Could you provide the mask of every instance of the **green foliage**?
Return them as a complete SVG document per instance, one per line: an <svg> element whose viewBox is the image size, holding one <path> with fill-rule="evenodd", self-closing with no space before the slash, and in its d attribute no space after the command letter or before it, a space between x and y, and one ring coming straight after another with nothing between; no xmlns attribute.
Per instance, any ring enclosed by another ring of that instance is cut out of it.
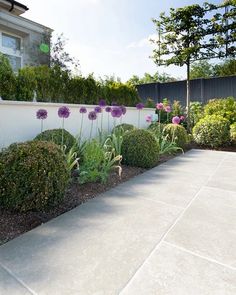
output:
<svg viewBox="0 0 236 295"><path fill-rule="evenodd" d="M148 127L147 129L152 132L155 136L155 137L159 138L162 134L164 127L165 129L166 124L162 124L162 123L160 124L157 122L153 123L151 123Z"/></svg>
<svg viewBox="0 0 236 295"><path fill-rule="evenodd" d="M204 115L211 115L216 114L214 115L219 115L229 120L230 124L236 122L236 101L233 97L229 97L227 98L219 99L215 99L211 100L205 105L204 110Z"/></svg>
<svg viewBox="0 0 236 295"><path fill-rule="evenodd" d="M122 148L122 156L125 164L145 168L149 168L154 166L157 164L159 157L159 147L157 142L155 138L152 133L146 130L138 129L131 131L124 134Z"/></svg>
<svg viewBox="0 0 236 295"><path fill-rule="evenodd" d="M152 75L148 73L144 73L144 76L142 77L138 77L137 75L133 75L128 81L128 83L133 84L131 85L136 85L152 83L160 82L160 83L176 81L176 79L168 74L166 73L159 73L157 72Z"/></svg>
<svg viewBox="0 0 236 295"><path fill-rule="evenodd" d="M214 66L214 75L220 77L228 76L232 75L236 75L236 60L234 59L229 59L222 63L218 64Z"/></svg>
<svg viewBox="0 0 236 295"><path fill-rule="evenodd" d="M0 53L0 96L3 99L7 100L14 99L14 94L16 85L16 81L15 76L8 60L4 55Z"/></svg>
<svg viewBox="0 0 236 295"><path fill-rule="evenodd" d="M230 133L231 141L234 143L236 143L236 122L231 125L230 126Z"/></svg>
<svg viewBox="0 0 236 295"><path fill-rule="evenodd" d="M166 125L163 131L163 136L167 138L166 139L170 141L176 143L177 147L184 148L188 141L188 136L186 131L184 127L180 125L176 124L170 124Z"/></svg>
<svg viewBox="0 0 236 295"><path fill-rule="evenodd" d="M191 127L195 126L196 123L202 118L203 114L203 106L201 102L191 102L190 105L190 125Z"/></svg>
<svg viewBox="0 0 236 295"><path fill-rule="evenodd" d="M34 92L36 89L37 84L34 69L33 67L27 67L20 69L17 76L17 86L16 99L20 101L32 101L32 100L34 96Z"/></svg>
<svg viewBox="0 0 236 295"><path fill-rule="evenodd" d="M194 126L193 131L193 137L196 142L197 143L201 145L208 146L213 147L211 148L216 148L229 143L230 141L230 122L225 118L219 115L207 115L207 116L203 118Z"/></svg>
<svg viewBox="0 0 236 295"><path fill-rule="evenodd" d="M145 103L145 108L155 108L156 106L155 101L151 98L147 98L147 99Z"/></svg>
<svg viewBox="0 0 236 295"><path fill-rule="evenodd" d="M176 100L174 100L172 106L172 108L171 117L178 116L180 116L184 114L184 109L181 104L180 101Z"/></svg>
<svg viewBox="0 0 236 295"><path fill-rule="evenodd" d="M62 200L69 180L69 172L66 165L64 155L60 148L52 142L32 141L24 143L12 145L0 154L0 205L6 208L14 209L22 211L33 210L41 210L48 206L54 205Z"/></svg>
<svg viewBox="0 0 236 295"><path fill-rule="evenodd" d="M131 124L125 123L121 123L123 124L118 125L113 128L112 133L116 133L120 131L125 131L123 132L134 130L135 128L135 126Z"/></svg>
<svg viewBox="0 0 236 295"><path fill-rule="evenodd" d="M183 153L183 149L177 145L174 139L172 137L172 140L169 140L168 135L167 136L163 136L163 135L158 138L157 139L159 143L160 151L160 155L169 154L175 154L177 152L182 151Z"/></svg>
<svg viewBox="0 0 236 295"><path fill-rule="evenodd" d="M195 62L191 65L190 75L190 79L206 78L213 77L214 75L214 68L212 64L211 64L206 60L201 60L203 61Z"/></svg>
<svg viewBox="0 0 236 295"><path fill-rule="evenodd" d="M36 136L34 140L40 140L53 142L61 147L63 146L67 147L65 149L66 154L71 148L74 148L75 143L76 145L76 140L74 136L70 134L67 130L59 129L50 129L52 130L48 130L44 131L38 135Z"/></svg>

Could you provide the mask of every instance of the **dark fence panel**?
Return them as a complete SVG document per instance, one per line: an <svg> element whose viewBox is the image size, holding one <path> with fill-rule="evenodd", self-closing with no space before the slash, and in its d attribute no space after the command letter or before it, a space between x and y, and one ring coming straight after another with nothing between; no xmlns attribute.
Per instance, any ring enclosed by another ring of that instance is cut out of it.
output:
<svg viewBox="0 0 236 295"><path fill-rule="evenodd" d="M191 101L200 101L204 103L211 99L216 98L222 98L230 96L236 97L236 76L229 76L227 77L221 77L205 79L196 79L190 81L190 95ZM179 100L184 106L186 102L186 80L184 81L180 81L164 83L151 83L147 84L137 85L137 89L140 97L144 101L148 98L152 98L156 102L160 101L165 98L167 98L172 102L175 100Z"/></svg>

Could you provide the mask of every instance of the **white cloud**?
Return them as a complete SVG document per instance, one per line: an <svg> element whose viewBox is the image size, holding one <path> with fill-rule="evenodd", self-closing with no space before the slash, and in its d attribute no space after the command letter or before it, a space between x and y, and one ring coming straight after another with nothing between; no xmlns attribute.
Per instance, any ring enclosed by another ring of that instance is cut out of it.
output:
<svg viewBox="0 0 236 295"><path fill-rule="evenodd" d="M157 35L156 34L152 34L147 37L142 39L141 39L137 41L135 41L127 45L127 49L134 48L151 47L152 45L150 40L154 40L157 39Z"/></svg>

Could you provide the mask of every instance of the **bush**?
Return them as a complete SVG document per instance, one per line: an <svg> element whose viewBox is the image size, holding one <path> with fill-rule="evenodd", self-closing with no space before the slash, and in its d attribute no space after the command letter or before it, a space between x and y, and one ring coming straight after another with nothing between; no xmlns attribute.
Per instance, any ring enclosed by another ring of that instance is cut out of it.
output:
<svg viewBox="0 0 236 295"><path fill-rule="evenodd" d="M135 130L131 131L124 134L122 148L122 155L124 163L128 165L140 167L145 168L149 168L154 166L157 164L159 157L159 146L155 138L149 131L140 129Z"/></svg>
<svg viewBox="0 0 236 295"><path fill-rule="evenodd" d="M34 91L36 90L37 82L36 84L35 72L33 67L27 67L20 69L17 76L17 84L16 97L18 101L32 101L34 96Z"/></svg>
<svg viewBox="0 0 236 295"><path fill-rule="evenodd" d="M124 132L134 130L135 128L135 126L131 124L124 123L119 125L118 125L113 128L112 133L114 133L120 130L121 129L123 129Z"/></svg>
<svg viewBox="0 0 236 295"><path fill-rule="evenodd" d="M16 83L15 76L10 64L8 58L4 56L4 55L0 53L0 95L2 98L7 100L14 99L14 95Z"/></svg>
<svg viewBox="0 0 236 295"><path fill-rule="evenodd" d="M233 123L230 127L230 133L231 141L234 143L236 143L236 123Z"/></svg>
<svg viewBox="0 0 236 295"><path fill-rule="evenodd" d="M217 115L209 115L199 120L200 121L194 126L193 131L193 137L195 141L199 144L212 147L213 148L215 148L223 145L229 143L230 139L230 125L229 121L221 116Z"/></svg>
<svg viewBox="0 0 236 295"><path fill-rule="evenodd" d="M148 127L147 129L152 132L153 132L158 139L159 135L160 137L162 133L164 128L165 128L166 124L155 122L156 123L151 123Z"/></svg>
<svg viewBox="0 0 236 295"><path fill-rule="evenodd" d="M67 152L75 145L76 141L75 137L68 132L67 130L59 129L50 129L52 130L48 130L44 131L38 135L36 136L34 140L47 141L53 142L58 145L61 146L62 144L62 130L63 132L63 146L66 146L65 152Z"/></svg>
<svg viewBox="0 0 236 295"><path fill-rule="evenodd" d="M219 99L214 99L209 101L206 105L204 109L204 112L205 116L208 115L219 115L225 118L232 124L235 122L236 122L236 102L234 98L232 97L227 97L229 98Z"/></svg>
<svg viewBox="0 0 236 295"><path fill-rule="evenodd" d="M64 155L60 148L53 143L38 141L32 141L13 145L12 145L0 154L0 205L6 208L14 209L22 211L33 210L40 210L44 208L55 204L62 200L69 180L69 172L66 166Z"/></svg>
<svg viewBox="0 0 236 295"><path fill-rule="evenodd" d="M188 136L186 131L184 127L180 125L176 124L167 124L163 130L163 135L165 138L166 136L168 140L172 142L175 142L178 147L184 148L188 141Z"/></svg>

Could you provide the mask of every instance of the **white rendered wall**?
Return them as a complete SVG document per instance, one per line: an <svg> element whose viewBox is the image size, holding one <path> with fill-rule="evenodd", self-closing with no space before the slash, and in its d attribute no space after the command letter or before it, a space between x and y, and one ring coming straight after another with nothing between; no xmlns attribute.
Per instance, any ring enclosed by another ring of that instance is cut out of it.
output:
<svg viewBox="0 0 236 295"><path fill-rule="evenodd" d="M70 109L71 113L69 118L65 120L65 129L72 133L75 136L79 134L82 115L79 110L82 105L66 104L44 103L24 102L0 101L0 148L6 147L15 142L19 142L31 140L41 131L41 127L40 120L36 119L36 113L38 109L46 109L48 112L48 116L46 120L44 120L44 130L58 128L62 128L62 119L57 116L58 108L65 105ZM122 119L122 123L129 123L138 126L138 115L139 111L133 107L127 107L127 113ZM88 105L84 105L88 111L84 116L83 131L82 135L83 139L89 138L91 122L88 118L88 112L94 109L95 106ZM144 108L144 109L140 111L140 127L145 128L149 125L145 120L146 115L154 113L153 109ZM108 114L104 110L103 117L103 130L108 131ZM97 122L94 120L93 127L93 137L97 136ZM110 130L113 126L113 119L109 113L110 119ZM101 114L99 114L98 123L99 129L101 125ZM116 119L116 125L120 124L120 119Z"/></svg>

